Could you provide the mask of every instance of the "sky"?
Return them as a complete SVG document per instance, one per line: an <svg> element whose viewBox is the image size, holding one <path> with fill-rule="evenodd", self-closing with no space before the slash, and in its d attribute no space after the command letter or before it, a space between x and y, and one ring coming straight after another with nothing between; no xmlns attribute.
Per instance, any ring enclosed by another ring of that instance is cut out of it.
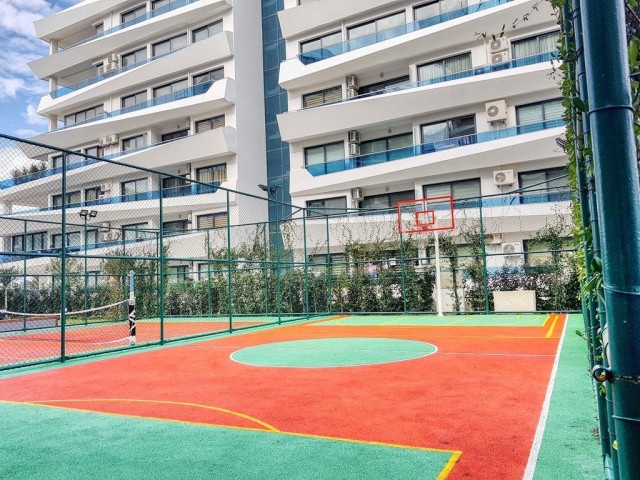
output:
<svg viewBox="0 0 640 480"><path fill-rule="evenodd" d="M6 134L22 138L27 138L48 131L48 120L36 114L36 110L39 100L48 90L48 83L37 78L26 64L30 61L48 54L48 44L36 38L33 23L36 19L49 16L80 1L78 0L0 0L0 133Z"/></svg>

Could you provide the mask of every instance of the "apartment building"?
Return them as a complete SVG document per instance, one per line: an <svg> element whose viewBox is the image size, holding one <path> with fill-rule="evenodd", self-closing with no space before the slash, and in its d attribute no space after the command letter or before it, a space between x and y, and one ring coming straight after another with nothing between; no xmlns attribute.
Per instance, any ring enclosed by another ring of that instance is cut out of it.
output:
<svg viewBox="0 0 640 480"><path fill-rule="evenodd" d="M558 65L554 58L560 28L548 2L529 0L389 0L317 1L285 0L279 19L286 46L287 59L281 66L279 83L288 93L289 111L278 116L282 139L289 143L291 155L290 188L293 204L316 208L330 208L336 214L351 208L394 208L398 201L452 194L455 200L510 192L525 187L550 188L567 186L566 157L556 141L564 132L559 86L552 72ZM484 226L492 234L488 252L520 252L537 230L562 218L569 221L568 194L522 194L506 208L498 204L485 203L484 216L502 219ZM497 267L508 258L499 256L489 260Z"/></svg>
<svg viewBox="0 0 640 480"><path fill-rule="evenodd" d="M48 82L50 92L41 99L37 112L49 118L49 132L31 139L40 143L155 170L181 177L161 179L154 175L67 154L67 221L81 222L77 215L82 208L99 211L92 223L104 224L111 231L122 228L127 241L140 238L136 231L159 228L158 198L164 198L164 228L179 232L226 224L227 198L216 186L264 195L256 185L266 182L261 16L259 5L228 0L86 0L34 23L38 37L50 44L50 54L28 64L38 77ZM0 182L0 203L4 216L18 215L22 218L59 221L61 203L61 171L63 156L56 152L33 159L45 162L45 172ZM3 229L5 251L37 251L61 247L61 232L31 224L26 235L16 221L14 232ZM268 214L266 206L239 202L233 195L228 209L234 221L264 221ZM79 232L68 232L68 246L104 244L98 233L84 238ZM188 185L188 178L211 184L211 188Z"/></svg>

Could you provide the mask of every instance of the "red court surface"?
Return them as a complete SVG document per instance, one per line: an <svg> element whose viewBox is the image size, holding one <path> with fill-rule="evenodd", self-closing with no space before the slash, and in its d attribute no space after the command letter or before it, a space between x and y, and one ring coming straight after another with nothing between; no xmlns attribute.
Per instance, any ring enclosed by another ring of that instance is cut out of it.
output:
<svg viewBox="0 0 640 480"><path fill-rule="evenodd" d="M539 327L459 327L329 326L302 324L252 332L81 364L0 380L0 400L32 403L117 414L287 432L463 452L451 472L442 473L438 478L508 480L522 478L532 444L566 317L558 314ZM437 346L437 353L417 359L374 365L332 368L257 367L234 362L229 355L243 347L290 340L349 337L402 339L424 341Z"/></svg>

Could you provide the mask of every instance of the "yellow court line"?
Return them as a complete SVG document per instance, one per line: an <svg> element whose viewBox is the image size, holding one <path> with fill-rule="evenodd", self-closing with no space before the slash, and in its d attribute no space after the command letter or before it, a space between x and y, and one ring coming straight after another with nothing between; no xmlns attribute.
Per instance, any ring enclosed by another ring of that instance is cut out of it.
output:
<svg viewBox="0 0 640 480"><path fill-rule="evenodd" d="M557 322L560 317L560 315L555 315L555 318L549 330L547 331L546 338L550 338L553 333L553 331Z"/></svg>
<svg viewBox="0 0 640 480"><path fill-rule="evenodd" d="M549 321L554 315L550 314L545 318L545 319L541 327L546 327L546 326Z"/></svg>
<svg viewBox="0 0 640 480"><path fill-rule="evenodd" d="M249 427L244 427L205 423L186 421L155 417L150 417L128 414L82 410L83 412L92 414L131 418L183 424L207 427L226 428L235 430L250 431L308 438L378 446L403 449L443 453L450 453L451 457L445 465L436 480L442 480L446 479L463 452L456 450L451 450L428 447L420 447L373 441L358 440L326 436L282 431L275 429L266 430ZM14 401L0 400L0 403L9 404L30 406L63 410L78 410L67 407L46 404L41 401L24 402Z"/></svg>
<svg viewBox="0 0 640 480"><path fill-rule="evenodd" d="M254 417L230 410L218 407L184 402L169 401L161 400L129 399L67 399L63 400L47 400L28 402L24 402L24 403L36 405L54 403L71 403L94 402L120 402L141 403L160 404L186 406L199 408L221 412L236 416L260 425L274 432L279 432L279 430L273 426L265 422L260 421Z"/></svg>
<svg viewBox="0 0 640 480"><path fill-rule="evenodd" d="M464 317L460 319L450 323L444 325L442 325L446 327L448 326L452 326L463 322L470 319L472 317L468 316L462 316Z"/></svg>

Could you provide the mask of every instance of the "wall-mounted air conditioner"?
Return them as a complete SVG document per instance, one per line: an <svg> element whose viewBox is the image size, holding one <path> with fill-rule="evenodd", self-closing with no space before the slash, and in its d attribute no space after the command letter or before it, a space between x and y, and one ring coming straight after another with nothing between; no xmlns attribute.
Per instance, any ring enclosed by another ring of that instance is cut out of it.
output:
<svg viewBox="0 0 640 480"><path fill-rule="evenodd" d="M347 92L346 96L348 99L353 98L358 96L358 92L357 89L353 88L347 88Z"/></svg>
<svg viewBox="0 0 640 480"><path fill-rule="evenodd" d="M357 90L359 86L358 83L357 77L354 75L348 75L345 80L346 82L347 89L352 88Z"/></svg>
<svg viewBox="0 0 640 480"><path fill-rule="evenodd" d="M509 61L509 53L508 51L504 51L502 52L492 53L491 56L491 64L495 65L496 64L500 64Z"/></svg>
<svg viewBox="0 0 640 480"><path fill-rule="evenodd" d="M496 38L492 38L489 42L489 47L492 54L494 53L501 52L508 49L508 43L507 38L503 36L504 37Z"/></svg>
<svg viewBox="0 0 640 480"><path fill-rule="evenodd" d="M119 58L117 53L111 53L107 56L106 63L117 63L119 62Z"/></svg>
<svg viewBox="0 0 640 480"><path fill-rule="evenodd" d="M495 233L491 234L486 234L485 237L485 244L501 244L502 242L502 235L498 233Z"/></svg>
<svg viewBox="0 0 640 480"><path fill-rule="evenodd" d="M522 253L522 244L517 242L513 242L509 243L502 243L502 253L506 255L518 255Z"/></svg>
<svg viewBox="0 0 640 480"><path fill-rule="evenodd" d="M186 165L186 169L185 173L188 175L190 174L192 170L191 163L187 163Z"/></svg>
<svg viewBox="0 0 640 480"><path fill-rule="evenodd" d="M354 188L352 189L351 190L351 195L353 200L355 201L359 201L363 200L364 197L362 188Z"/></svg>
<svg viewBox="0 0 640 480"><path fill-rule="evenodd" d="M359 156L360 154L360 145L355 143L349 143L349 156Z"/></svg>
<svg viewBox="0 0 640 480"><path fill-rule="evenodd" d="M356 130L352 130L348 132L348 139L349 143L360 143L360 132Z"/></svg>
<svg viewBox="0 0 640 480"><path fill-rule="evenodd" d="M110 192L112 187L110 183L104 183L100 185L100 192L103 193Z"/></svg>
<svg viewBox="0 0 640 480"><path fill-rule="evenodd" d="M507 116L507 105L505 100L500 100L486 103L485 106L486 117L487 121L493 123L493 122L502 121L506 120Z"/></svg>
<svg viewBox="0 0 640 480"><path fill-rule="evenodd" d="M514 169L503 170L493 171L493 178L495 186L499 186L514 185L515 181Z"/></svg>
<svg viewBox="0 0 640 480"><path fill-rule="evenodd" d="M187 217L188 224L189 223L193 223L193 213L189 213Z"/></svg>

